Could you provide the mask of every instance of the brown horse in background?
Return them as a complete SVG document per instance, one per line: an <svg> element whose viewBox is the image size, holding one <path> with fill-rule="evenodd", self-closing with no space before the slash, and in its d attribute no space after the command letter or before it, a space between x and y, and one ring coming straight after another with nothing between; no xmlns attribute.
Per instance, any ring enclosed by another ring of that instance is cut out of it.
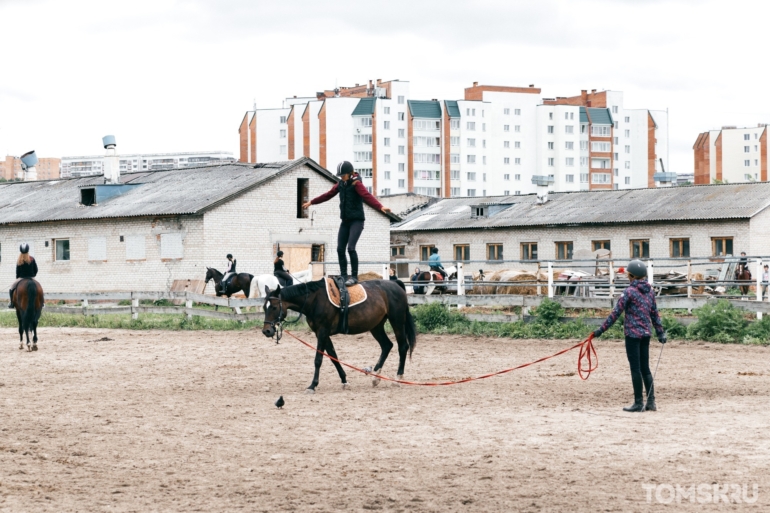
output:
<svg viewBox="0 0 770 513"><path fill-rule="evenodd" d="M42 287L35 279L23 279L18 282L14 292L13 299L19 325L20 344L19 349L24 349L24 334L26 334L26 343L28 351L37 351L37 347L38 337L36 331L38 323L44 303L44 295ZM29 335L30 329L33 333L32 345L30 339Z"/></svg>
<svg viewBox="0 0 770 513"><path fill-rule="evenodd" d="M751 282L752 278L752 275L747 266L743 265L738 265L735 271L735 281L746 281ZM739 285L740 290L742 295L747 295L750 289L750 285Z"/></svg>

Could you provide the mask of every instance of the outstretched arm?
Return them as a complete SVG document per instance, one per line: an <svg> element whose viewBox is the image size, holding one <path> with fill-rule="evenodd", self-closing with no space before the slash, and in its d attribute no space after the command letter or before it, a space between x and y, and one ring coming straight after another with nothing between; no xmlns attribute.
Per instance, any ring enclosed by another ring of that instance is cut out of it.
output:
<svg viewBox="0 0 770 513"><path fill-rule="evenodd" d="M302 205L303 208L307 208L311 205L319 204L325 202L329 200L338 194L339 190L339 185L337 182L330 190L323 194Z"/></svg>
<svg viewBox="0 0 770 513"><path fill-rule="evenodd" d="M390 212L390 209L385 207L370 193L368 191L361 181L356 181L354 186L356 191L369 206L373 208L387 213Z"/></svg>

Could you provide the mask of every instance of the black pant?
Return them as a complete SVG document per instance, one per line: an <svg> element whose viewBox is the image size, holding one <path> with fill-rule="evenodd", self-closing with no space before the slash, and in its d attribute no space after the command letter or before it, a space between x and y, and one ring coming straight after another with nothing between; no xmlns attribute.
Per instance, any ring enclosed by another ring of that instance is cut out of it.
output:
<svg viewBox="0 0 770 513"><path fill-rule="evenodd" d="M626 351L632 375L637 374L646 375L651 374L649 364L649 349L650 337L636 338L625 336L625 343Z"/></svg>
<svg viewBox="0 0 770 513"><path fill-rule="evenodd" d="M358 275L358 256L356 250L356 245L361 235L364 228L364 220L342 220L338 234L337 251L341 275L347 275L348 264L346 256L346 247L350 257L351 268L353 277Z"/></svg>
<svg viewBox="0 0 770 513"><path fill-rule="evenodd" d="M281 286L285 287L293 285L293 278L288 272L284 271L274 271L274 275L278 280Z"/></svg>
<svg viewBox="0 0 770 513"><path fill-rule="evenodd" d="M431 266L430 269L433 271L437 272L442 275L443 279L446 280L447 278L447 274L445 270L443 268Z"/></svg>

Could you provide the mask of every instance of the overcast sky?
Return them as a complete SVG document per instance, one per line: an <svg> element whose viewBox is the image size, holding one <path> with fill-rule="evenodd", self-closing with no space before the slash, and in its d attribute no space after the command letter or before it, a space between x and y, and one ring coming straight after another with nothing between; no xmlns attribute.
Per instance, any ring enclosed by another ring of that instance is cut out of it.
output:
<svg viewBox="0 0 770 513"><path fill-rule="evenodd" d="M589 0L361 1L160 0L90 1L0 0L0 155L19 155L33 148L41 158L102 153L101 136L116 134L119 152L237 151L237 129L244 112L256 101L258 108L281 107L282 98L379 78L409 80L413 99L458 99L473 81L491 85L529 85L541 87L545 97L575 95L582 89L623 90L627 108L670 109L672 172L692 173L692 145L699 132L724 125L752 126L770 120L770 104L766 92L767 2L619 0Z"/></svg>

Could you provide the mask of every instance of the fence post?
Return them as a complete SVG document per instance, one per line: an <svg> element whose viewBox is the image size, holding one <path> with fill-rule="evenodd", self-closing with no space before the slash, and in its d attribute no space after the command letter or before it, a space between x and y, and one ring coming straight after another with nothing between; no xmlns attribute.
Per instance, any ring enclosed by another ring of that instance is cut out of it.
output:
<svg viewBox="0 0 770 513"><path fill-rule="evenodd" d="M548 261L547 269L548 275L547 274L548 283L547 288L549 298L553 298L554 296L553 270L552 262Z"/></svg>
<svg viewBox="0 0 770 513"><path fill-rule="evenodd" d="M193 301L188 297L188 293L186 291L185 293L185 307L187 310L186 315L188 320L192 320L193 315L192 314L191 310L193 305Z"/></svg>
<svg viewBox="0 0 770 513"><path fill-rule="evenodd" d="M614 261L610 260L608 265L610 266L608 267L609 273L609 282L610 286L609 288L610 298L614 297L615 293L615 285L614 287L615 279L615 274L613 262Z"/></svg>
<svg viewBox="0 0 770 513"><path fill-rule="evenodd" d="M654 285L654 269L653 260L649 260L648 265L648 282L651 287Z"/></svg>
<svg viewBox="0 0 770 513"><path fill-rule="evenodd" d="M687 291L687 297L690 298L692 297L692 264L691 260L688 260L687 269L687 280L688 284Z"/></svg>
<svg viewBox="0 0 770 513"><path fill-rule="evenodd" d="M464 270L462 262L458 262L456 268L457 266L457 296L465 295L465 289Z"/></svg>
<svg viewBox="0 0 770 513"><path fill-rule="evenodd" d="M762 262L761 258L757 260L756 285L756 293L757 299L760 303L763 300L761 287L762 271ZM760 310L757 314L757 319L760 320L762 319L763 315Z"/></svg>
<svg viewBox="0 0 770 513"><path fill-rule="evenodd" d="M539 296L541 295L540 277L541 265L539 261L537 262L536 279L536 295Z"/></svg>
<svg viewBox="0 0 770 513"><path fill-rule="evenodd" d="M382 269L383 269L382 279L385 280L389 280L389 270L390 266L388 264L384 264Z"/></svg>
<svg viewBox="0 0 770 513"><path fill-rule="evenodd" d="M139 313L137 309L138 309L139 305L139 299L134 297L134 292L131 293L132 298L131 301L132 319L136 320L138 317Z"/></svg>

